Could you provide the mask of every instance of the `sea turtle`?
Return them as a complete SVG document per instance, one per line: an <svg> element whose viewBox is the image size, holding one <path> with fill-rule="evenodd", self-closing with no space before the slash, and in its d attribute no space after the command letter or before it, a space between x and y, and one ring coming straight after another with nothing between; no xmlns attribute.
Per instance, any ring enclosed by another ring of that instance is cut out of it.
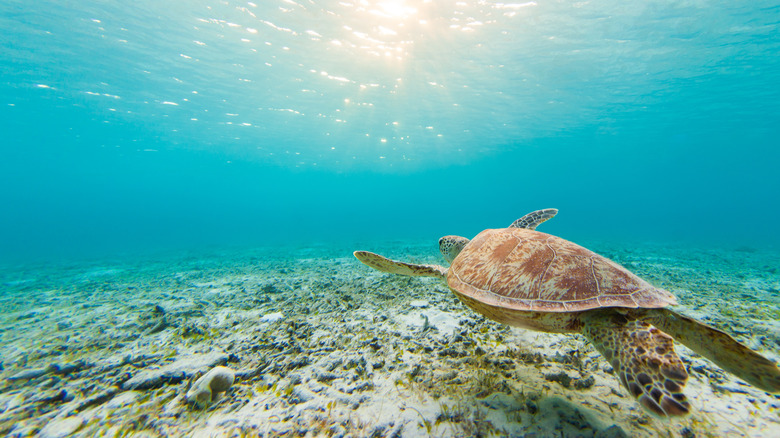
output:
<svg viewBox="0 0 780 438"><path fill-rule="evenodd" d="M625 388L648 411L660 417L685 415L691 408L682 390L689 374L674 350L673 338L754 386L771 393L780 393L780 370L774 363L739 343L726 333L668 309L678 303L670 292L653 286L614 262L562 238L535 231L536 226L558 214L556 209L545 209L526 214L506 228L484 230L471 240L457 236L444 236L439 241L440 251L451 267L403 263L366 251L353 252L359 261L377 270L400 275L437 277L446 280L450 289L466 306L497 322L543 332L583 334L609 362Z"/></svg>

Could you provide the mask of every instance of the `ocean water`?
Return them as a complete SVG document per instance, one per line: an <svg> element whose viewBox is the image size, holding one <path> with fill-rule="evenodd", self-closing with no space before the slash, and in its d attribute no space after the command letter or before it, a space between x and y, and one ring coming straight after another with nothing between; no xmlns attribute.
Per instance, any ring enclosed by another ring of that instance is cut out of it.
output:
<svg viewBox="0 0 780 438"><path fill-rule="evenodd" d="M297 241L339 242L351 238L437 238L444 234L474 235L484 228L504 226L530 210L559 207L555 233L572 238L624 238L776 246L780 240L777 165L780 160L780 38L777 31L780 10L776 1L730 2L725 1L589 2L543 1L517 3L432 1L94 2L26 2L9 0L0 9L0 122L2 129L0 255L6 260L189 246Z"/></svg>
<svg viewBox="0 0 780 438"><path fill-rule="evenodd" d="M561 212L541 230L592 247L678 295L689 313L721 327L741 327L739 339L777 360L778 258L780 243L780 5L779 1L663 0L645 2L540 0L525 2L419 0L91 1L2 1L0 10L0 262L4 301L13 310L2 323L5 342L18 342L4 365L9 374L35 363L37 341L10 334L14 325L39 322L44 309L61 309L70 293L89 303L91 294L103 293L107 315L133 296L141 301L122 311L135 318L157 300L171 313L166 292L178 297L208 289L199 299L241 309L249 298L217 298L230 291L293 291L304 300L315 300L316 292L349 294L362 281L386 296L403 297L410 289L439 290L433 281L403 282L367 270L350 256L353 249L383 250L395 257L442 264L436 241L442 235L474 236L485 228L501 228L534 209L558 208ZM776 398L751 411L746 400L737 414L712 407L717 416L680 426L652 426L672 434L727 418L746 436L778 431ZM25 418L28 429L13 429L10 399L0 397L3 431L38 431L44 425ZM258 305L269 315L283 308L275 298ZM207 315L216 327L231 319L215 310ZM61 334L44 330L38 339L58 340ZM102 345L104 355L124 349ZM105 326L123 323L105 315ZM94 433L84 418L82 434ZM430 300L429 293L407 295ZM758 417L759 423L733 419ZM168 323L183 331L186 323Z"/></svg>

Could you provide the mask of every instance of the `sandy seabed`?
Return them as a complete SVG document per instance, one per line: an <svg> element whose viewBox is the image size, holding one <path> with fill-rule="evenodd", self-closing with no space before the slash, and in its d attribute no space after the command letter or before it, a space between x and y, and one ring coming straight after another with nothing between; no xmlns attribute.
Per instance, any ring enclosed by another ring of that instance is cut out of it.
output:
<svg viewBox="0 0 780 438"><path fill-rule="evenodd" d="M361 248L415 263L443 263L434 242L367 242L357 245L228 249L62 263L0 267L0 435L15 437L154 437L161 436L228 437L260 436L445 437L507 436L530 437L721 437L725 436L780 437L780 398L745 384L681 345L675 345L690 374L686 392L693 408L691 416L663 421L645 413L620 385L610 366L581 335L548 334L507 327L485 319L467 308L437 279L399 277L371 270L355 260L350 251ZM658 244L584 242L589 248L618 262L655 285L673 292L681 303L675 309L724 330L777 363L780 358L780 253L750 249L695 248ZM204 409L184 401L194 380L218 364L236 370L236 383Z"/></svg>

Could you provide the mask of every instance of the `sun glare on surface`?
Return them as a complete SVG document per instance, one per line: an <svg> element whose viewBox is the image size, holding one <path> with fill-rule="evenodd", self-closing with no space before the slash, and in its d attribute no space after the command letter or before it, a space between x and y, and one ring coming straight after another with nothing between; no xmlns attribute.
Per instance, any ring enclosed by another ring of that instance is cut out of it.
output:
<svg viewBox="0 0 780 438"><path fill-rule="evenodd" d="M425 7L430 5L431 0L361 0L353 4L346 2L338 3L342 6L345 19L343 27L350 34L342 38L333 40L333 44L348 48L357 48L370 56L375 56L395 61L402 61L408 56L408 49L414 42L415 33L423 18Z"/></svg>
<svg viewBox="0 0 780 438"><path fill-rule="evenodd" d="M389 17L400 18L405 18L417 14L417 9L413 7L408 6L404 0L385 0L375 4L380 8L379 12Z"/></svg>
<svg viewBox="0 0 780 438"><path fill-rule="evenodd" d="M239 7L241 21L228 13L198 18L197 28L209 26L208 31L193 38L193 48L180 56L193 64L208 55L235 68L229 80L237 82L242 95L260 96L261 105L254 109L247 103L241 112L225 102L225 116L213 119L262 139L307 129L319 133L311 146L311 158L326 159L316 151L326 150L328 159L345 163L372 150L382 159L391 157L398 162L416 160L418 147L448 150L450 145L483 135L476 127L465 128L452 117L441 115L435 108L452 108L455 114L480 114L494 111L492 102L506 101L503 89L486 97L482 77L501 78L505 76L502 64L481 65L491 52L507 47L514 37L508 34L523 31L518 18L536 2L518 3L454 0L341 0L334 2L287 0L270 0ZM230 56L223 60L221 47L229 37L234 39L245 58ZM208 115L188 119L201 123ZM174 102L166 99L162 104L173 107ZM268 93L272 89L281 89L280 93Z"/></svg>

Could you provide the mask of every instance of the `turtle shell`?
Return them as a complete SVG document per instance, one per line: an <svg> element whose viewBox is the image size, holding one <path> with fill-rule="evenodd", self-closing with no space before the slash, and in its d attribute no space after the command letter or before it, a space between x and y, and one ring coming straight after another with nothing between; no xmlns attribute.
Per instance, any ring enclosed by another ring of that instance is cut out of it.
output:
<svg viewBox="0 0 780 438"><path fill-rule="evenodd" d="M676 304L676 298L667 291L654 287L616 263L569 241L547 234L522 228L487 229L470 241L453 261L447 276L448 285L455 292L487 305L522 311L551 312L574 312L604 307L655 308Z"/></svg>

